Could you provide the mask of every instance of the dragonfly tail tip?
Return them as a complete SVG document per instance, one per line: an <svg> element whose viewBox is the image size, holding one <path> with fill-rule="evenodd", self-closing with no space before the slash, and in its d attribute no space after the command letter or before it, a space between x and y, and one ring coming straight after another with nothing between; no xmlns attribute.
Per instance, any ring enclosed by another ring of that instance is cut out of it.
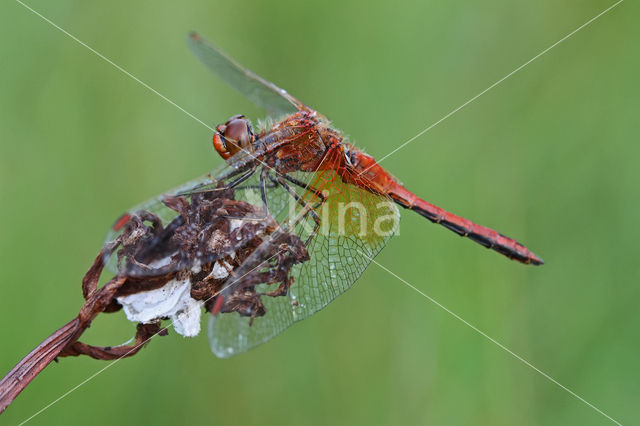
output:
<svg viewBox="0 0 640 426"><path fill-rule="evenodd" d="M533 254L532 253L531 260L531 264L535 266L540 266L545 264L544 260L538 256Z"/></svg>

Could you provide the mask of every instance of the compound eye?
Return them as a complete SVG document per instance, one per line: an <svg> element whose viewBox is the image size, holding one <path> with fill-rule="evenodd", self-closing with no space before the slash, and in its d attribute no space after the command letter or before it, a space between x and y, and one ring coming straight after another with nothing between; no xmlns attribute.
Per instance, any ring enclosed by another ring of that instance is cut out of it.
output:
<svg viewBox="0 0 640 426"><path fill-rule="evenodd" d="M224 131L224 135L227 141L227 146L230 151L237 151L241 149L247 149L251 148L251 142L253 142L253 133L249 121L241 116L236 116L227 122L226 127Z"/></svg>
<svg viewBox="0 0 640 426"><path fill-rule="evenodd" d="M226 123L227 125L231 122L235 120L242 119L246 120L245 116L240 114L239 114L231 117Z"/></svg>
<svg viewBox="0 0 640 426"><path fill-rule="evenodd" d="M220 133L216 133L213 137L213 143L214 147L219 154L222 158L227 159L231 156L231 152L229 152L224 136Z"/></svg>
<svg viewBox="0 0 640 426"><path fill-rule="evenodd" d="M227 122L216 127L217 132L213 138L213 144L217 152L226 160L241 150L251 150L255 137L250 122L243 115L237 115L230 118Z"/></svg>

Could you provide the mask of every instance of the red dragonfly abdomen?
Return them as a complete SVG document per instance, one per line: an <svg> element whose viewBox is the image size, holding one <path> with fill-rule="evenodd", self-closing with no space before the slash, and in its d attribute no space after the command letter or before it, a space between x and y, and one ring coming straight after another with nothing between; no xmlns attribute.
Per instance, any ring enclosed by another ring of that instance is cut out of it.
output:
<svg viewBox="0 0 640 426"><path fill-rule="evenodd" d="M494 250L514 260L527 264L540 265L544 263L542 259L533 253L526 247L513 239L507 237L492 229L476 224L469 220L446 211L418 197L397 183L394 188L390 188L388 195L402 206L418 213L433 222L441 225L461 236L467 237L483 246Z"/></svg>
<svg viewBox="0 0 640 426"><path fill-rule="evenodd" d="M372 156L353 150L348 151L349 165L356 172L343 179L372 191L389 196L398 204L408 209L415 211L432 222L437 223L458 234L468 238L486 247L494 250L514 260L527 264L540 265L544 263L542 259L533 253L522 244L491 229L474 223L469 220L448 212L420 198L402 186L402 184L384 169L376 163Z"/></svg>

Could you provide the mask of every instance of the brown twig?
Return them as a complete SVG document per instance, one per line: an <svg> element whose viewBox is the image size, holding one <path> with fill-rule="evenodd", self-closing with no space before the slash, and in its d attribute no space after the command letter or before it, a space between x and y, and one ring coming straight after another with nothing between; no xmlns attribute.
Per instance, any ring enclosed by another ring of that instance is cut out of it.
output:
<svg viewBox="0 0 640 426"><path fill-rule="evenodd" d="M6 408L29 383L48 365L54 360L59 357L87 355L97 359L110 360L135 355L154 334L167 334L160 327L159 323L145 324L139 324L134 345L130 346L106 347L96 347L77 341L98 314L117 310L119 306L114 306L116 293L126 281L126 278L117 276L102 287L98 289L98 281L104 266L102 250L85 276L82 283L83 294L86 300L77 317L52 334L25 357L0 381L0 413L2 413Z"/></svg>
<svg viewBox="0 0 640 426"><path fill-rule="evenodd" d="M231 219L241 217L256 217L257 207L242 201L234 200L231 192L227 190L194 195L189 203L185 197L168 197L163 200L166 206L179 214L165 227L159 217L147 211L127 215L127 221L120 235L113 241L106 243L82 280L82 291L85 301L77 317L55 332L20 361L0 382L0 414L47 365L59 357L86 355L99 360L114 360L135 355L154 336L168 334L160 322L163 317L138 325L134 344L126 346L91 346L78 340L98 314L121 310L117 298L162 287L173 279L188 280L191 286L191 297L204 303L206 309L216 315L236 312L240 315L250 317L250 325L256 317L265 315L266 309L260 298L285 296L293 280L289 274L294 265L310 259L300 237L279 230L274 218L268 217L258 222L248 221L235 228L231 226ZM99 289L98 283L107 259L116 254L118 274ZM280 284L275 290L265 293L255 290L259 284ZM230 269L226 276L215 276L214 265L224 265ZM234 286L225 285L228 276L232 277ZM168 264L153 265L164 259L170 259ZM270 237L269 244L263 245L266 236ZM197 263L199 267L195 270L191 267Z"/></svg>
<svg viewBox="0 0 640 426"><path fill-rule="evenodd" d="M76 333L79 328L79 319L75 318L50 336L17 364L0 382L0 413L4 411L6 408L29 383L52 361L54 360L65 347Z"/></svg>

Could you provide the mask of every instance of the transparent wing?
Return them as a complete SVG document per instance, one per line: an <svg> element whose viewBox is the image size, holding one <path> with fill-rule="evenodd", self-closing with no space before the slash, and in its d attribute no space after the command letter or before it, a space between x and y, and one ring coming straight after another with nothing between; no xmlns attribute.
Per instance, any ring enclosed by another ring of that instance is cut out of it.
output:
<svg viewBox="0 0 640 426"><path fill-rule="evenodd" d="M194 31L188 38L188 44L197 57L212 71L222 78L225 82L238 91L259 107L264 108L272 117L292 113L298 110L307 110L306 106L282 89L245 68L218 48L210 44Z"/></svg>
<svg viewBox="0 0 640 426"><path fill-rule="evenodd" d="M212 313L209 328L211 349L217 356L226 357L243 352L272 338L294 323L315 313L352 286L398 226L399 214L395 204L383 197L344 182L337 168L331 167L316 173L304 172L277 175L271 170L247 163L247 167L241 168L225 165L211 173L130 210L117 222L107 238L106 247L118 246L107 260L107 266L116 273L129 277L128 284L134 291L157 288L171 279L190 280L192 298L203 301L206 309ZM231 164L245 164L240 160Z"/></svg>
<svg viewBox="0 0 640 426"><path fill-rule="evenodd" d="M227 182L233 181L239 174L246 173L243 169L237 170L229 163L224 163L211 172L187 183L144 202L128 210L116 220L106 237L103 252L105 257L104 261L108 270L119 275L138 278L163 276L169 273L186 270L214 260L224 254L200 247L209 236L205 232L212 232L214 227L224 225L229 226L230 219L219 214L219 209L224 210L230 202L235 201L233 192L225 190ZM243 205L235 205L231 207L237 216L250 218L254 216L254 204L248 202ZM228 251L237 248L228 246ZM239 153L237 157L242 157L244 153ZM199 231L203 235L193 235Z"/></svg>
<svg viewBox="0 0 640 426"><path fill-rule="evenodd" d="M396 205L383 197L342 182L338 172L329 170L316 173L297 173L288 175L300 184L287 181L290 190L294 190L307 206L314 205L314 213L320 220L320 227L316 230L317 222L284 186L274 184L269 193L268 201L270 210L279 224L291 226L290 230L303 241L307 241L308 259L293 266L289 274L292 280L286 294L261 297L264 308L264 315L253 318L235 313L214 315L210 318L208 332L212 351L219 357L228 357L245 351L269 340L297 321L304 319L325 306L353 285L376 254L380 251L397 228L399 215ZM267 240L225 285L232 287L277 251L277 245ZM262 285L256 289L261 293L274 292L274 285ZM324 191L324 203L313 189Z"/></svg>

